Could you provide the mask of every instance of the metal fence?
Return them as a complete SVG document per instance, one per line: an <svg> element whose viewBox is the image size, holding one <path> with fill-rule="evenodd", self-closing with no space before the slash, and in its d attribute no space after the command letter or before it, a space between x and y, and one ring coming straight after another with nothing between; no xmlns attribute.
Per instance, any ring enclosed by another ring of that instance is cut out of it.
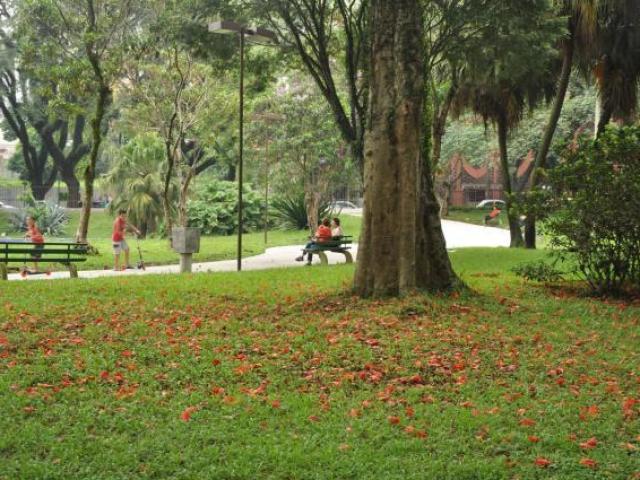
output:
<svg viewBox="0 0 640 480"><path fill-rule="evenodd" d="M22 187L4 187L0 186L0 202L7 205L15 207L20 209L26 207L24 197L30 193L30 189L28 186ZM61 196L58 188L54 187L46 194L45 201L63 206L65 206L64 202L60 201Z"/></svg>

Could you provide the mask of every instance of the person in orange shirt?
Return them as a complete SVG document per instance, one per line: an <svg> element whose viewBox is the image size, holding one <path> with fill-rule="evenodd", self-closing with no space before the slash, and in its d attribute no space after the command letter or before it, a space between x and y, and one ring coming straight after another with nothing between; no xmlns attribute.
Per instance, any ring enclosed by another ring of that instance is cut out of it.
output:
<svg viewBox="0 0 640 480"><path fill-rule="evenodd" d="M129 262L130 249L125 239L126 230L129 229L134 231L138 235L140 235L140 231L133 226L127 223L125 210L120 210L117 217L114 222L113 226L112 241L114 253L114 270L119 272L120 268L119 260L121 252L124 251L125 256L124 269L131 269Z"/></svg>
<svg viewBox="0 0 640 480"><path fill-rule="evenodd" d="M41 251L44 247L44 238L42 234L39 230L34 217L28 216L26 220L27 230L24 238L30 240L34 245L34 252L30 254L34 261L34 268L33 272L38 272L38 262L42 256Z"/></svg>
<svg viewBox="0 0 640 480"><path fill-rule="evenodd" d="M490 214L485 216L484 221L485 225L487 225L489 221L494 220L500 215L501 211L497 206L495 202L493 205L493 210L489 213Z"/></svg>
<svg viewBox="0 0 640 480"><path fill-rule="evenodd" d="M331 241L332 237L331 224L329 218L324 218L318 227L314 235L309 243L305 247L301 256L297 257L295 261L304 261L305 254L309 253L308 254L308 258L307 265L312 265L313 250L313 246Z"/></svg>

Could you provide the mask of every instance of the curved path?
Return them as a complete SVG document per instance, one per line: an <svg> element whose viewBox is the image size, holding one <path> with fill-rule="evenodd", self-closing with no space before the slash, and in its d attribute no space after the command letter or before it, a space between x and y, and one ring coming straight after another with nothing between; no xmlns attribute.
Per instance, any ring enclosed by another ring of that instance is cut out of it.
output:
<svg viewBox="0 0 640 480"><path fill-rule="evenodd" d="M442 223L448 249L475 247L508 247L510 239L508 230L504 230L499 228L479 226L465 223L444 220ZM264 253L243 259L243 270L255 270L303 266L303 262L295 262L294 258L300 254L301 246L285 246L268 248ZM133 275L179 273L179 265L164 265L162 266L152 266L143 271L139 270L129 270L122 272L115 272L111 270L79 271L79 278L90 278ZM214 262L198 263L193 265L193 272L220 272L236 270L236 259ZM54 272L49 276L41 275L26 277L29 280L69 278L69 273L65 271ZM327 255L330 263L344 263L344 256L340 254L333 254L329 252ZM25 280L18 274L10 274L8 280ZM357 245L353 245L352 253L357 254ZM314 261L319 262L317 255Z"/></svg>

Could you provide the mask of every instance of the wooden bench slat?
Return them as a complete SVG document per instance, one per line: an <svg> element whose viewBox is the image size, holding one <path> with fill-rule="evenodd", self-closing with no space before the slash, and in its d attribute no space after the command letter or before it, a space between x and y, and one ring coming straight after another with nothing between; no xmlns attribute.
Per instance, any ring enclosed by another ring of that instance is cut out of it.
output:
<svg viewBox="0 0 640 480"><path fill-rule="evenodd" d="M23 254L28 254L32 253L36 251L40 254L66 254L68 253L74 255L74 254L78 255L85 254L89 251L85 250L67 249L57 249L38 248L34 246L30 248L10 249L4 249L0 248L0 254L16 255Z"/></svg>
<svg viewBox="0 0 640 480"><path fill-rule="evenodd" d="M26 258L0 258L0 263L43 263L63 263L61 264L84 262L88 259L84 258L70 258L64 257L56 258Z"/></svg>

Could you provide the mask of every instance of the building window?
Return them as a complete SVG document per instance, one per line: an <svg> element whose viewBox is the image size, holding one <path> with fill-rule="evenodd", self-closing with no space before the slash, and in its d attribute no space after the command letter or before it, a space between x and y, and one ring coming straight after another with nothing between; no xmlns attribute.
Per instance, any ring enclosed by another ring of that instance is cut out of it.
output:
<svg viewBox="0 0 640 480"><path fill-rule="evenodd" d="M481 189L465 189L465 202L474 204L486 199L486 193L484 189L480 190Z"/></svg>

